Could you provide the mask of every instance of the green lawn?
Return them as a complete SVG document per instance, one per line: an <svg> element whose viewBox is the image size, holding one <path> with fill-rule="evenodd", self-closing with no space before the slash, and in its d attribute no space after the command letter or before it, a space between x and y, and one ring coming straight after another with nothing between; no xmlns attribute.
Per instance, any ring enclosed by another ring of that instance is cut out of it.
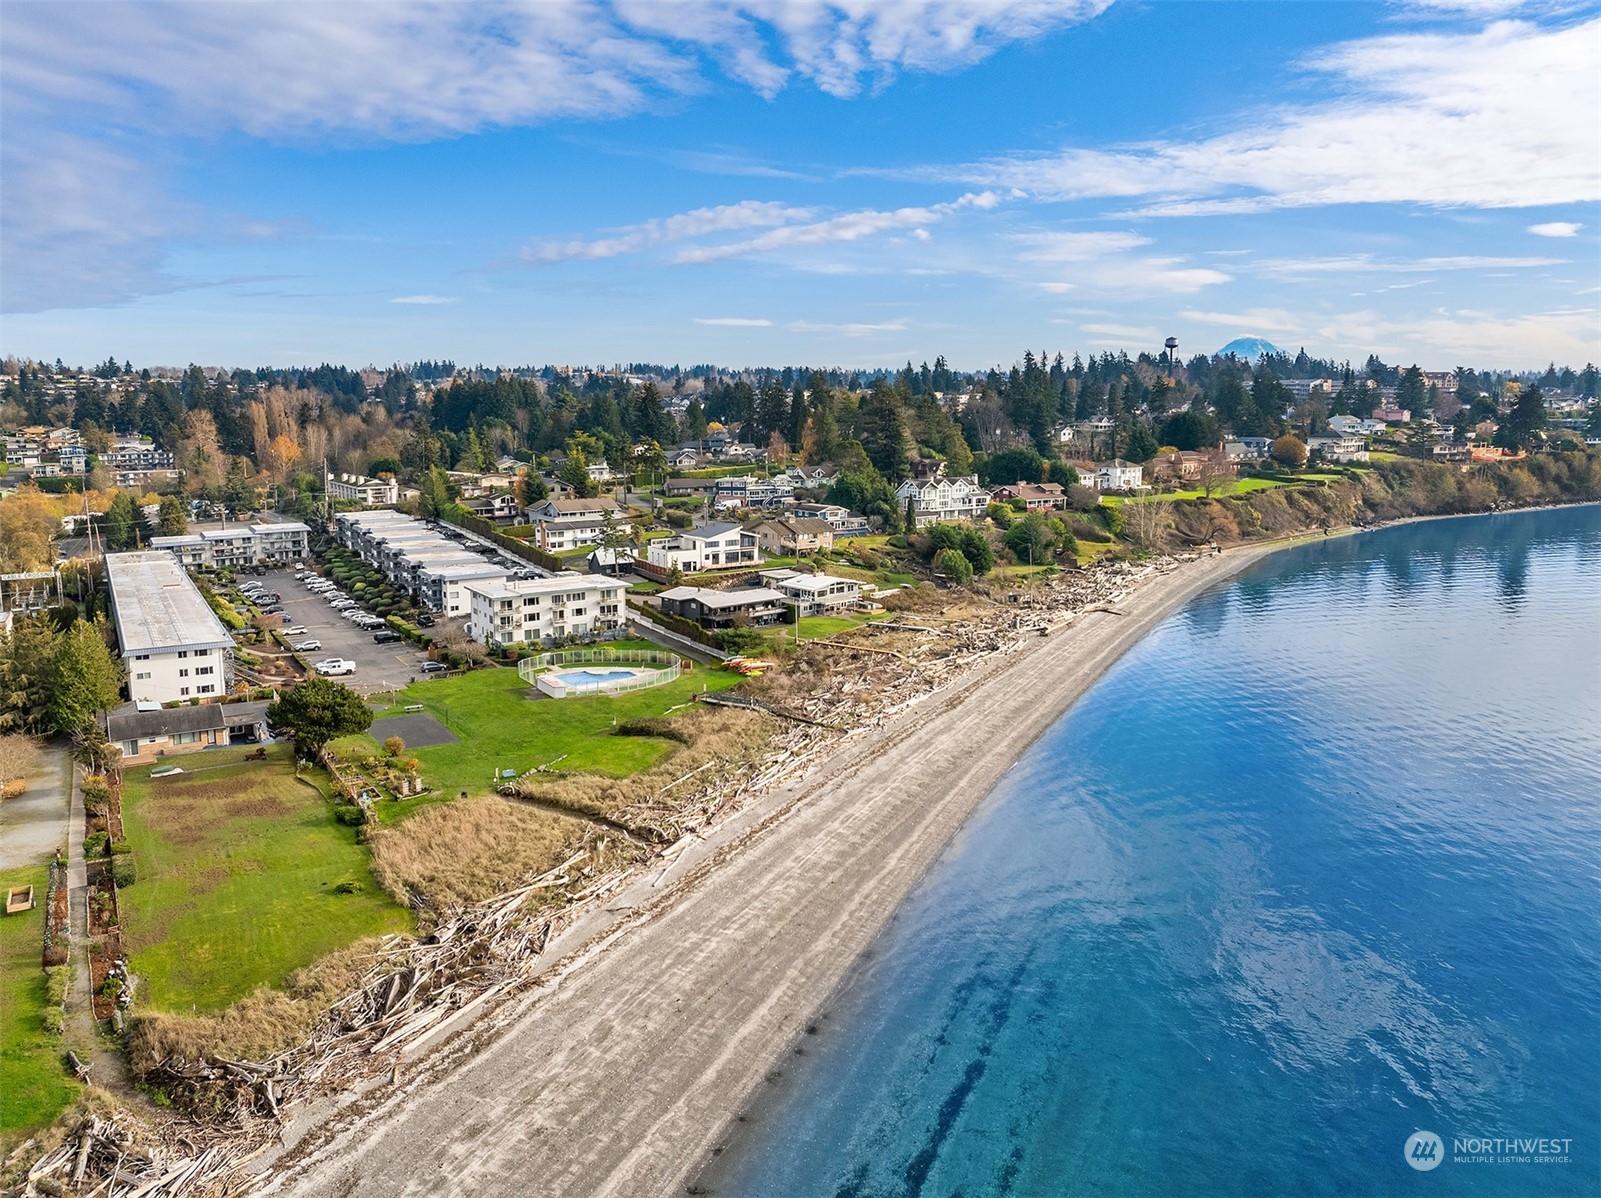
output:
<svg viewBox="0 0 1601 1198"><path fill-rule="evenodd" d="M1294 484L1293 480L1287 481L1255 477L1245 477L1226 481L1213 488L1212 498L1222 498ZM1134 497L1118 496L1107 496L1101 501L1114 506L1121 503L1160 500L1191 500L1207 497L1203 488L1193 488L1158 494L1146 494Z"/></svg>
<svg viewBox="0 0 1601 1198"><path fill-rule="evenodd" d="M46 978L41 966L48 868L42 865L0 873L0 886L34 885L36 905L33 911L0 917L0 1078L0 1156L33 1130L46 1125L78 1095L79 1087L67 1077L61 1060L65 1045L59 1036L45 1032L41 1021L46 1004Z"/></svg>
<svg viewBox="0 0 1601 1198"><path fill-rule="evenodd" d="M450 678L419 682L396 693L394 706L378 714L378 718L402 714L406 705L422 704L461 739L455 744L406 750L421 762L423 779L442 797L454 797L461 789L477 795L492 789L495 770L514 769L520 772L562 758L560 769L624 777L651 767L673 747L672 742L651 737L616 737L610 734L616 722L661 716L703 689L718 691L737 685L741 678L729 672L698 666L670 684L622 695L550 699L525 683L515 668L481 669ZM365 735L336 742L336 750L360 754L379 751L371 738ZM419 805L415 799L399 803L378 803L380 817L387 820ZM621 647L651 647L638 640Z"/></svg>
<svg viewBox="0 0 1601 1198"><path fill-rule="evenodd" d="M280 984L295 970L364 936L409 929L411 917L382 891L370 875L367 850L356 843L355 830L336 824L326 797L326 775L313 770L296 779L288 746L271 746L267 762L244 762L245 749L216 750L181 758L184 775L151 781L148 766L125 774L123 805L126 835L135 855L139 881L119 894L125 940L133 970L143 981L139 996L145 1005L166 1010L218 1010L263 984ZM341 882L355 882L362 888L354 894L334 893Z"/></svg>

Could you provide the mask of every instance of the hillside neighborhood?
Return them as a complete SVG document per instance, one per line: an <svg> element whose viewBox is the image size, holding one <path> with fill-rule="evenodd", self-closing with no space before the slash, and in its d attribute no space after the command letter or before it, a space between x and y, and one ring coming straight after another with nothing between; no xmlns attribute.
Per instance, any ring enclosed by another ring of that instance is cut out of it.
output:
<svg viewBox="0 0 1601 1198"><path fill-rule="evenodd" d="M32 1104L0 1144L9 1152L72 1101L83 1079L121 1096L252 1123L363 1069L336 1047L344 1036L387 1049L486 992L464 979L354 1016L329 1016L327 996L378 984L343 955L374 941L452 979L437 937L514 893L528 922L498 968L510 978L579 907L646 867L667 869L684 842L851 730L869 728L982 663L1115 606L1129 591L1237 542L1328 532L1390 519L1601 497L1595 369L1522 378L1289 361L1028 358L1009 373L958 375L945 366L874 375L549 368L534 373L446 371L174 372L5 364L6 468L0 482L0 691L6 815L33 853L4 859L6 951L45 981L13 1011ZM242 1032L256 994L272 992L286 1012L272 1035Z"/></svg>

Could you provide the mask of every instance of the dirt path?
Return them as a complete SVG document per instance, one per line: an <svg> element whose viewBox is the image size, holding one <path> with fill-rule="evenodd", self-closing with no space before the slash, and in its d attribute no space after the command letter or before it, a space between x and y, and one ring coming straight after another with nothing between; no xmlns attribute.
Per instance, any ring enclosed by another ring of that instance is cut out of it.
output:
<svg viewBox="0 0 1601 1198"><path fill-rule="evenodd" d="M737 845L714 843L738 832L737 820L682 869L678 884L661 890L645 878L611 905L619 924L582 962L536 992L499 1035L429 1062L415 1080L331 1121L279 1170L270 1192L315 1195L670 1194L704 1166L726 1127L828 1001L847 971L979 802L1027 748L1125 651L1177 605L1267 551L1256 547L1195 563L1147 585L1111 614L1097 614L932 696L886 729L834 755L822 769L762 803L762 812L783 811Z"/></svg>

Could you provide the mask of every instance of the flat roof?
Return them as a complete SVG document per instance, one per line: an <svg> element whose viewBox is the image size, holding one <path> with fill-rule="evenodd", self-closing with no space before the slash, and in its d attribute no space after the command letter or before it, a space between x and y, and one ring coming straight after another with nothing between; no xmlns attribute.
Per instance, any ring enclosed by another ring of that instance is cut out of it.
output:
<svg viewBox="0 0 1601 1198"><path fill-rule="evenodd" d="M106 555L105 561L117 633L124 655L140 652L231 647L233 643L227 631L173 555L160 549Z"/></svg>
<svg viewBox="0 0 1601 1198"><path fill-rule="evenodd" d="M659 598L677 601L696 600L706 607L713 608L732 607L761 602L780 603L784 597L781 593L767 588L755 587L732 591L725 591L689 586L680 586L659 593Z"/></svg>

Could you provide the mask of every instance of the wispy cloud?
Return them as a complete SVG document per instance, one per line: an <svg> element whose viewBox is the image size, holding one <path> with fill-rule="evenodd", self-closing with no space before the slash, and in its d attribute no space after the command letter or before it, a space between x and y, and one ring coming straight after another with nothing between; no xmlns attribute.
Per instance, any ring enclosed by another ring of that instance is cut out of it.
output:
<svg viewBox="0 0 1601 1198"><path fill-rule="evenodd" d="M694 323L705 326L744 328L765 328L773 326L772 320L762 318L724 317L713 318L694 318Z"/></svg>
<svg viewBox="0 0 1601 1198"><path fill-rule="evenodd" d="M722 233L778 226L809 219L814 213L814 209L771 202L748 200L733 204L703 208L614 230L610 235L597 238L562 241L544 241L522 248L519 259L528 265L547 264L578 260L598 260L639 252L660 245Z"/></svg>
<svg viewBox="0 0 1601 1198"><path fill-rule="evenodd" d="M791 322L785 326L788 331L800 333L821 333L838 335L848 337L861 337L890 332L903 332L908 328L908 322L904 319L887 322L873 323L862 322L842 323L799 321Z"/></svg>
<svg viewBox="0 0 1601 1198"><path fill-rule="evenodd" d="M1369 254L1350 255L1297 259L1267 259L1258 264L1263 273L1282 277L1353 273L1427 273L1457 270L1517 270L1562 265L1566 261L1560 258L1471 255L1425 257L1414 259L1389 259Z"/></svg>
<svg viewBox="0 0 1601 1198"><path fill-rule="evenodd" d="M1574 115L1601 111L1601 75L1594 63L1601 18L1556 28L1503 20L1475 33L1411 32L1342 43L1300 63L1300 72L1334 98L1244 116L1226 133L1190 141L1160 141L1111 150L1071 147L1046 155L1025 155L921 173L940 179L984 186L1014 187L1048 200L1107 198L1147 199L1138 216L1228 215L1316 205L1390 203L1496 208L1601 200L1601 160L1595 153L1593 124Z"/></svg>
<svg viewBox="0 0 1601 1198"><path fill-rule="evenodd" d="M1223 327L1250 333L1295 333L1303 329L1306 322L1303 318L1283 309L1256 308L1237 312L1220 312L1191 309L1182 310L1179 314L1183 319L1192 323Z"/></svg>
<svg viewBox="0 0 1601 1198"><path fill-rule="evenodd" d="M685 248L674 255L674 261L686 264L703 263L831 243L852 242L884 232L906 229L914 230L938 222L965 210L989 210L1002 202L995 192L968 193L946 203L889 210L863 209L811 222L780 227L756 237L734 242Z"/></svg>
<svg viewBox="0 0 1601 1198"><path fill-rule="evenodd" d="M460 297L429 294L418 294L394 297L388 301L393 304L410 305L424 305L424 306L453 304L459 301Z"/></svg>
<svg viewBox="0 0 1601 1198"><path fill-rule="evenodd" d="M1526 231L1537 236L1552 238L1569 238L1574 237L1585 227L1582 223L1557 221L1534 224L1527 227Z"/></svg>

